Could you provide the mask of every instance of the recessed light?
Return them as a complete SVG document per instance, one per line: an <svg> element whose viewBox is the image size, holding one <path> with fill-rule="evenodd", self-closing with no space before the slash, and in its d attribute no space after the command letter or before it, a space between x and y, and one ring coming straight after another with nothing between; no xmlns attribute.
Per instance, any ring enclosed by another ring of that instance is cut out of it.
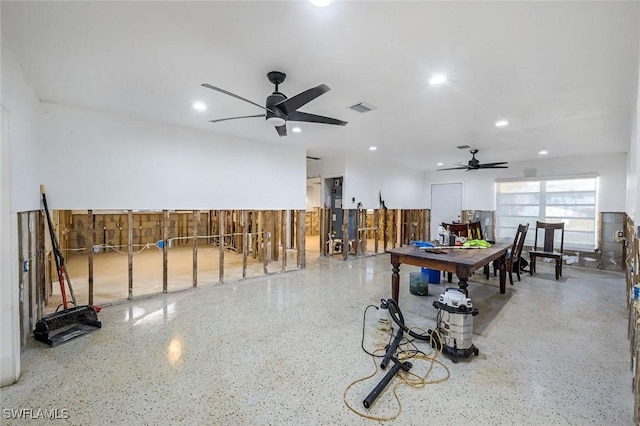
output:
<svg viewBox="0 0 640 426"><path fill-rule="evenodd" d="M440 162L436 164L438 165L436 166L442 166L445 164L441 162Z"/></svg>
<svg viewBox="0 0 640 426"><path fill-rule="evenodd" d="M370 146L369 149L371 151L376 151L377 149L377 147L375 146Z"/></svg>
<svg viewBox="0 0 640 426"><path fill-rule="evenodd" d="M292 130L292 132L299 133L301 132L301 128L299 127L293 127Z"/></svg>
<svg viewBox="0 0 640 426"><path fill-rule="evenodd" d="M441 74L433 74L428 82L432 85L439 85L444 83L447 81L447 77L445 75Z"/></svg>
<svg viewBox="0 0 640 426"><path fill-rule="evenodd" d="M503 119L501 120L496 121L495 126L495 127L502 128L500 127L505 127L510 123L506 120Z"/></svg>
<svg viewBox="0 0 640 426"><path fill-rule="evenodd" d="M325 7L330 4L332 0L310 0L313 5L317 7Z"/></svg>
<svg viewBox="0 0 640 426"><path fill-rule="evenodd" d="M547 155L548 153L548 151L546 150L542 150L537 154L542 155Z"/></svg>
<svg viewBox="0 0 640 426"><path fill-rule="evenodd" d="M207 105L202 102L196 102L193 104L193 108L199 111L203 111L207 109Z"/></svg>

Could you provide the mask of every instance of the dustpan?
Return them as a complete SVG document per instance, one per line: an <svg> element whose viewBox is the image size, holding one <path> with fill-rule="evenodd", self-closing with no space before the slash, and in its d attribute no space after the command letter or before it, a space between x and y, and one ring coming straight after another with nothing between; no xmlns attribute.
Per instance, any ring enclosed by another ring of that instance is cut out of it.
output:
<svg viewBox="0 0 640 426"><path fill-rule="evenodd" d="M34 334L35 339L45 343L53 347L71 340L88 334L101 328L101 323L98 319L96 307L87 305L67 308L44 317L36 323Z"/></svg>

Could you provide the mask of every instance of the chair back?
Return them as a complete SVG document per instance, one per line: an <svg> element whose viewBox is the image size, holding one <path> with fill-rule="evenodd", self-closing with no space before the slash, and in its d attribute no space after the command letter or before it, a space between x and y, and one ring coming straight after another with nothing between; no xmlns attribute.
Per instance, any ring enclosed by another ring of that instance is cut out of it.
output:
<svg viewBox="0 0 640 426"><path fill-rule="evenodd" d="M480 221L475 221L477 222L472 222L468 223L468 238L473 239L477 239L481 240L484 239Z"/></svg>
<svg viewBox="0 0 640 426"><path fill-rule="evenodd" d="M559 253L563 253L564 231L564 222L556 223L547 223L536 221L536 232L534 244L534 250L537 251L539 250L538 238L540 233L539 231L543 231L543 235L542 250L545 252L554 252L555 246L555 237L556 231L560 230L560 238Z"/></svg>
<svg viewBox="0 0 640 426"><path fill-rule="evenodd" d="M469 232L468 225L467 223L451 223L451 224L442 222L442 226L450 231L448 232L459 237L468 237Z"/></svg>
<svg viewBox="0 0 640 426"><path fill-rule="evenodd" d="M517 262L521 256L522 253L527 232L528 232L529 225L528 223L525 225L519 225L515 236L512 248L512 259Z"/></svg>

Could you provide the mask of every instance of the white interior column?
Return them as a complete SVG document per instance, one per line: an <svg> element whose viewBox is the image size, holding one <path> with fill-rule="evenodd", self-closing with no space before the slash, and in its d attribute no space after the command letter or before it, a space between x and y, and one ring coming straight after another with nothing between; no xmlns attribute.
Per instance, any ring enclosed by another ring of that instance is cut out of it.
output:
<svg viewBox="0 0 640 426"><path fill-rule="evenodd" d="M10 385L19 379L20 371L19 305L17 260L17 216L11 212L10 164L9 157L9 112L1 106L0 171L0 295L0 332L2 343L0 347L0 386Z"/></svg>

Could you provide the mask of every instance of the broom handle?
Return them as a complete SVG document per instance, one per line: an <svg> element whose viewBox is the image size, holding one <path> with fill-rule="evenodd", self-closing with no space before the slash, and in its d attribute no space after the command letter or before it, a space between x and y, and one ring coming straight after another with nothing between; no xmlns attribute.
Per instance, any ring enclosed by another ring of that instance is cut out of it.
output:
<svg viewBox="0 0 640 426"><path fill-rule="evenodd" d="M68 272L65 264L64 269L64 273L68 287L74 306L77 306L76 298L71 283Z"/></svg>
<svg viewBox="0 0 640 426"><path fill-rule="evenodd" d="M65 264L63 255L59 248L58 241L53 226L52 220L50 215L46 198L44 185L40 185L40 189L42 196L42 200L46 216L49 229L50 237L52 241L52 248L54 253L54 257L58 274L59 282L61 289L61 293L63 301L63 308L67 310L66 290L65 292L64 279L66 278L69 289L74 305L77 307L76 300Z"/></svg>
<svg viewBox="0 0 640 426"><path fill-rule="evenodd" d="M489 247L469 246L435 246L433 247L424 247L422 248L426 250L433 249L480 249L491 248Z"/></svg>

